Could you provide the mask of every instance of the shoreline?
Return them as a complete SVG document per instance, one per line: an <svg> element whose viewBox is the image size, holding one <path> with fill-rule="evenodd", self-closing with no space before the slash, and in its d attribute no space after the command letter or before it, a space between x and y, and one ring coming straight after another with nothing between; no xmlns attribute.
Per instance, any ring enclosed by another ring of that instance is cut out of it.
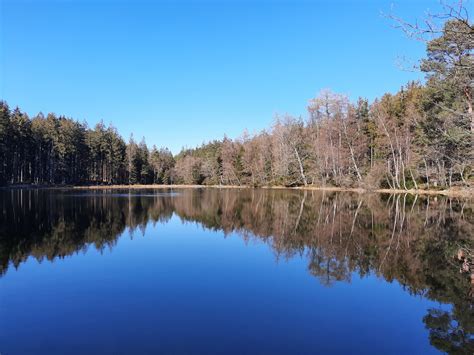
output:
<svg viewBox="0 0 474 355"><path fill-rule="evenodd" d="M350 188L327 186L299 186L295 187L277 186L263 186L259 187L230 185L174 185L176 184L168 185L158 184L144 185L138 184L136 185L92 185L88 186L66 185L19 185L0 187L0 189L47 189L58 190L65 189L88 190L126 189L136 190L153 189L203 189L207 188L216 189L257 189L280 190L326 191L333 192L349 192L361 194L371 193L392 194L430 195L438 195L450 197L455 197L474 198L474 188L451 188L442 190L402 189L377 189L355 188Z"/></svg>

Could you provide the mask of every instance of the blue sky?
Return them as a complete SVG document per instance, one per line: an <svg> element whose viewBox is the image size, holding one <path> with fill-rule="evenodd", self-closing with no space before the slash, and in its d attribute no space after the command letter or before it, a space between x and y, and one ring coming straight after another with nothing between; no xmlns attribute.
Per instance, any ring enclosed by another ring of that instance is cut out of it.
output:
<svg viewBox="0 0 474 355"><path fill-rule="evenodd" d="M270 126L276 113L306 115L306 102L324 88L349 95L352 100L360 96L372 99L386 92L394 92L409 80L421 78L421 74L400 70L396 59L402 55L415 61L424 55L424 44L405 38L380 12L390 12L392 2L397 14L410 20L422 17L428 8L437 9L438 1L238 1L43 1L1 0L0 95L13 107L18 106L29 114L53 112L89 122L90 127L102 119L106 124L113 123L126 140L132 132L137 140L144 136L149 145L168 146L176 154L182 146L191 147L224 135L235 138L245 129L252 133Z"/></svg>

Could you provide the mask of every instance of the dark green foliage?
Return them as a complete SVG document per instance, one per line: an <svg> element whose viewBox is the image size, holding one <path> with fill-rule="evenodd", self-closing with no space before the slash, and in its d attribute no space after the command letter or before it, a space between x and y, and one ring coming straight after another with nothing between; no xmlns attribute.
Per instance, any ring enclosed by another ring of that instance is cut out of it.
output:
<svg viewBox="0 0 474 355"><path fill-rule="evenodd" d="M138 146L131 140L129 148L113 126L106 127L102 122L98 124L92 129L88 129L86 125L65 117L48 114L46 118L40 113L31 120L17 108L11 113L6 104L2 102L0 108L0 184L95 184L148 183L152 182L152 172L148 162L148 150L144 141ZM128 152L133 152L133 165L127 165ZM167 177L171 174L163 172Z"/></svg>
<svg viewBox="0 0 474 355"><path fill-rule="evenodd" d="M10 117L10 111L8 105L4 102L0 100L0 184L6 184L11 173L8 169L12 167L9 165L11 152L10 147L11 126Z"/></svg>
<svg viewBox="0 0 474 355"><path fill-rule="evenodd" d="M173 179L172 170L174 168L175 162L174 158L171 152L166 148L161 148L159 151L154 145L149 157L149 162L152 175L152 182L159 184L169 184L173 183Z"/></svg>

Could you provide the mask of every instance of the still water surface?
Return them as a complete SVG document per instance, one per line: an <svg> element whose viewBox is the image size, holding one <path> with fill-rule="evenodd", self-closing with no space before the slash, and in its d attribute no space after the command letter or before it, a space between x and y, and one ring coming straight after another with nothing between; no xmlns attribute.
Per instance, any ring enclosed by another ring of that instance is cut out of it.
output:
<svg viewBox="0 0 474 355"><path fill-rule="evenodd" d="M176 189L172 190L89 191L0 190L0 354L137 354L141 353L294 354L336 353L347 354L426 354L443 352L472 354L474 350L473 290L468 269L461 273L462 263L457 257L459 251L473 250L474 226L473 202L469 200L412 196L288 191L213 189Z"/></svg>

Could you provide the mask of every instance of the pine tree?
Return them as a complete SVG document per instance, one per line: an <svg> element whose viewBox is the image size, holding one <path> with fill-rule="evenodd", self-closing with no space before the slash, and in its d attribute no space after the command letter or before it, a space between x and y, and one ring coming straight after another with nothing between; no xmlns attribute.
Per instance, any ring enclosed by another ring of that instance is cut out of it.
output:
<svg viewBox="0 0 474 355"><path fill-rule="evenodd" d="M12 154L10 141L11 133L10 110L6 102L0 100L0 185L3 185L7 183L11 174L11 154Z"/></svg>

